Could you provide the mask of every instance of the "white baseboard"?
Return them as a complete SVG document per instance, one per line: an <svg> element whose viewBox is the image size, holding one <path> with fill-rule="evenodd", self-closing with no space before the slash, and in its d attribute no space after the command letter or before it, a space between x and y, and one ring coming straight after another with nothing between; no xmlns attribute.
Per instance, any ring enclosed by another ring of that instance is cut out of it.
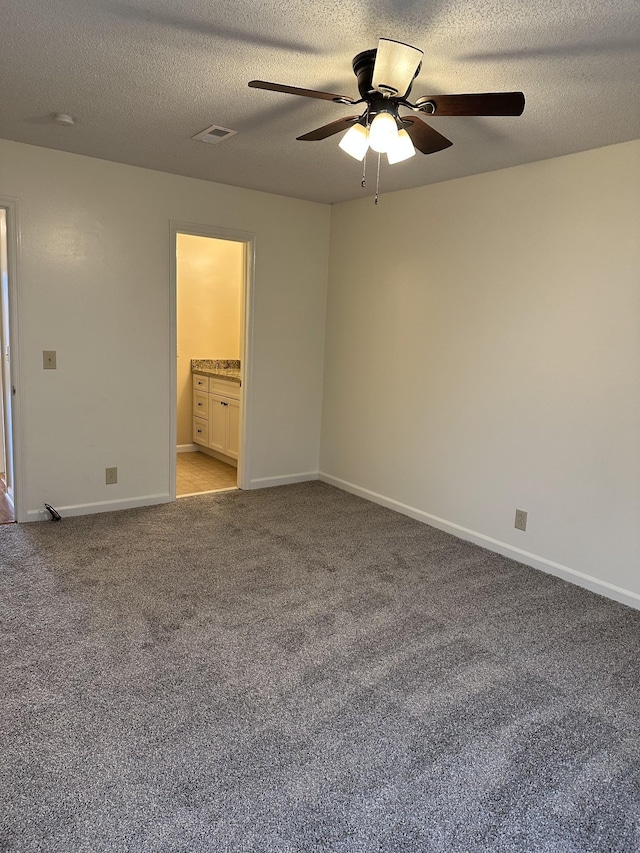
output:
<svg viewBox="0 0 640 853"><path fill-rule="evenodd" d="M195 452L199 450L199 445L193 443L191 444L177 445L176 448L177 453L186 453Z"/></svg>
<svg viewBox="0 0 640 853"><path fill-rule="evenodd" d="M54 506L62 517L76 516L121 510L144 506L148 506L171 502L172 498L167 494L157 494L128 499L119 499L108 501L66 506ZM44 507L40 509L32 509L27 512L27 522L46 520L51 519L48 512Z"/></svg>
<svg viewBox="0 0 640 853"><path fill-rule="evenodd" d="M278 486L310 481L318 480L319 476L318 471L313 471L287 475L252 479L249 485L249 489L255 489Z"/></svg>
<svg viewBox="0 0 640 853"><path fill-rule="evenodd" d="M606 597L640 610L640 595L579 571L531 553L493 538L438 517L416 508L320 471L317 477L322 481L346 491L391 509L468 541L534 568L553 575Z"/></svg>

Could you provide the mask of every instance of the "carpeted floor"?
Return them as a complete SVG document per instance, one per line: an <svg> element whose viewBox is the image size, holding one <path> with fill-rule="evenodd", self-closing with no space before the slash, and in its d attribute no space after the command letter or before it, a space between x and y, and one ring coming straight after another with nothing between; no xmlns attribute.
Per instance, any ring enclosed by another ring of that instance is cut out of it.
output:
<svg viewBox="0 0 640 853"><path fill-rule="evenodd" d="M640 614L321 483L311 483L253 492L231 492L187 499L153 508L0 528L2 633L0 795L2 851L179 853L268 851L403 851L506 851L574 853L640 851Z"/></svg>

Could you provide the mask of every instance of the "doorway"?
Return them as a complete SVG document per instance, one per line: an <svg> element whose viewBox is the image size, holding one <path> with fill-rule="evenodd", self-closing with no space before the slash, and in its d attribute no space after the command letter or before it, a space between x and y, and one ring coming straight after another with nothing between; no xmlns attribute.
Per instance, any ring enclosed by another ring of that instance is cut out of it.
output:
<svg viewBox="0 0 640 853"><path fill-rule="evenodd" d="M13 437L14 433L13 390L11 363L11 306L9 256L9 214L13 212L9 207L3 205L0 199L0 356L1 360L0 371L0 524L12 523L16 521L15 506L15 474Z"/></svg>
<svg viewBox="0 0 640 853"><path fill-rule="evenodd" d="M246 469L246 391L250 370L249 324L251 281L253 266L253 235L172 222L172 301L176 312L173 323L175 380L174 387L175 415L173 473L173 496L178 497L241 488Z"/></svg>

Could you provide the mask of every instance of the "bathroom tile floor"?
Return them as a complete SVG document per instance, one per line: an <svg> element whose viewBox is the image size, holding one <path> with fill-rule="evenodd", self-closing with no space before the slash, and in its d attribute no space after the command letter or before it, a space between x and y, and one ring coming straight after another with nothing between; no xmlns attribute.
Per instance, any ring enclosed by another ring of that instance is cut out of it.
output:
<svg viewBox="0 0 640 853"><path fill-rule="evenodd" d="M237 487L237 469L232 466L200 452L177 453L176 496L233 488Z"/></svg>

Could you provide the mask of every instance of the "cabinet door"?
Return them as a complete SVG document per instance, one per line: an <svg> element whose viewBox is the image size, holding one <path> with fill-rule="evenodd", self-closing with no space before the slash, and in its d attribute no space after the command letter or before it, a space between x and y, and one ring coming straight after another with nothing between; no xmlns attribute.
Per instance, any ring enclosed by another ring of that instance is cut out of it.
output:
<svg viewBox="0 0 640 853"><path fill-rule="evenodd" d="M228 422L228 403L225 399L218 395L210 394L209 425L209 447L222 453L226 453Z"/></svg>
<svg viewBox="0 0 640 853"><path fill-rule="evenodd" d="M240 406L238 400L228 399L228 437L226 454L234 459L238 459L239 445L239 422Z"/></svg>

